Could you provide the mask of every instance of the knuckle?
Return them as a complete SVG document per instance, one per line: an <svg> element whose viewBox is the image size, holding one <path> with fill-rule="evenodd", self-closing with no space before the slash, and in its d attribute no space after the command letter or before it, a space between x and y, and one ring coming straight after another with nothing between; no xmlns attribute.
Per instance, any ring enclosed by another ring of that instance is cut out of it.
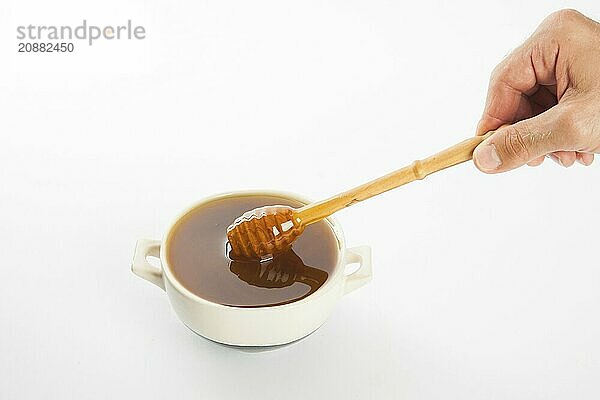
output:
<svg viewBox="0 0 600 400"><path fill-rule="evenodd" d="M541 33L531 45L531 59L535 66L536 70L545 71L554 70L559 49L560 46L558 38L551 34L547 33Z"/></svg>
<svg viewBox="0 0 600 400"><path fill-rule="evenodd" d="M557 18L566 21L576 21L580 20L583 16L580 12L574 9L569 8L565 8L557 11L552 14L555 14Z"/></svg>
<svg viewBox="0 0 600 400"><path fill-rule="evenodd" d="M565 105L562 110L558 118L562 137L565 144L575 144L579 141L580 137L581 128L580 127L581 121L572 105Z"/></svg>
<svg viewBox="0 0 600 400"><path fill-rule="evenodd" d="M568 9L562 9L554 12L547 17L544 22L546 25L555 30L561 31L571 26L580 22L584 17L581 13L576 10L566 8Z"/></svg>
<svg viewBox="0 0 600 400"><path fill-rule="evenodd" d="M489 83L490 87L496 87L504 82L508 72L508 60L510 57L510 55L500 63L493 69L491 74Z"/></svg>
<svg viewBox="0 0 600 400"><path fill-rule="evenodd" d="M574 9L566 8L564 9L558 10L551 13L545 20L552 22L557 22L572 21L580 18L582 14Z"/></svg>
<svg viewBox="0 0 600 400"><path fill-rule="evenodd" d="M562 110L558 118L560 123L561 128L566 129L571 127L575 123L575 119L573 110L571 106L566 105L562 107Z"/></svg>
<svg viewBox="0 0 600 400"><path fill-rule="evenodd" d="M492 87L498 82L500 73L500 64L493 69L490 75L489 82L489 86Z"/></svg>
<svg viewBox="0 0 600 400"><path fill-rule="evenodd" d="M491 77L492 80L497 79L505 73L506 69L506 60L508 56L500 62L500 63L496 65L494 69L492 70Z"/></svg>

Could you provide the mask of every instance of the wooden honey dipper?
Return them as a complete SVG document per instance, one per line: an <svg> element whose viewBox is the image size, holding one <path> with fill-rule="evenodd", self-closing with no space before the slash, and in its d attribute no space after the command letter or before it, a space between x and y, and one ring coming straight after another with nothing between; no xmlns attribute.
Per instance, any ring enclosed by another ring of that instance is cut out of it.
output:
<svg viewBox="0 0 600 400"><path fill-rule="evenodd" d="M278 205L260 207L246 212L235 220L227 229L227 235L231 248L230 256L235 259L262 260L267 259L286 250L298 236L302 234L306 226L321 220L342 209L349 206L416 180L420 180L433 173L472 159L473 151L479 144L494 132L490 132L483 136L478 136L468 139L423 160L414 161L411 165L404 167L389 174L322 201L306 205L296 209L291 207Z"/></svg>

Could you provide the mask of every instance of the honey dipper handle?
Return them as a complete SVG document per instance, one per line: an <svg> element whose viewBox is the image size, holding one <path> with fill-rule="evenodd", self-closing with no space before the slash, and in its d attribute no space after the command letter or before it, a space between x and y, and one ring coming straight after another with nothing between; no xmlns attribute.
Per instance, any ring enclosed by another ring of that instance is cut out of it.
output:
<svg viewBox="0 0 600 400"><path fill-rule="evenodd" d="M389 174L337 195L325 200L307 205L297 210L296 217L304 226L320 220L344 208L416 180L420 180L430 174L472 159L473 150L494 132L490 132L485 135L470 138L423 160L414 161L411 165L404 167Z"/></svg>

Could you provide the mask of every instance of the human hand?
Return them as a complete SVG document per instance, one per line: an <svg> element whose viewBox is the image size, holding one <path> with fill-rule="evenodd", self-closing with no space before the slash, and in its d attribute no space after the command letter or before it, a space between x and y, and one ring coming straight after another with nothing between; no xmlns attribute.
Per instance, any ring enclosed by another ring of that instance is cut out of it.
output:
<svg viewBox="0 0 600 400"><path fill-rule="evenodd" d="M539 166L547 155L564 167L570 167L576 160L586 166L591 165L595 153L600 152L600 24L573 10L561 10L547 17L529 39L514 51L496 67L491 77L485 109L477 128L477 134L481 135L491 130L497 130L476 148L473 155L474 164L485 173L505 172L523 165Z"/></svg>

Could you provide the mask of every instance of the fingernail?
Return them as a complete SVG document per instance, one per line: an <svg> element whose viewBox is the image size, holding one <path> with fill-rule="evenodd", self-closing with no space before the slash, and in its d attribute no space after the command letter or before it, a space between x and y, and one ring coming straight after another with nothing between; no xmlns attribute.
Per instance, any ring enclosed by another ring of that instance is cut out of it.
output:
<svg viewBox="0 0 600 400"><path fill-rule="evenodd" d="M555 162L561 166L564 167L563 163L562 162L558 157L553 154L549 154L549 157Z"/></svg>
<svg viewBox="0 0 600 400"><path fill-rule="evenodd" d="M587 164L583 161L583 155L581 154L577 154L576 159L576 161L582 165L587 166L589 165Z"/></svg>
<svg viewBox="0 0 600 400"><path fill-rule="evenodd" d="M485 171L492 171L497 169L501 164L501 160L493 143L488 143L478 146L475 151L474 156L477 166L481 169Z"/></svg>

